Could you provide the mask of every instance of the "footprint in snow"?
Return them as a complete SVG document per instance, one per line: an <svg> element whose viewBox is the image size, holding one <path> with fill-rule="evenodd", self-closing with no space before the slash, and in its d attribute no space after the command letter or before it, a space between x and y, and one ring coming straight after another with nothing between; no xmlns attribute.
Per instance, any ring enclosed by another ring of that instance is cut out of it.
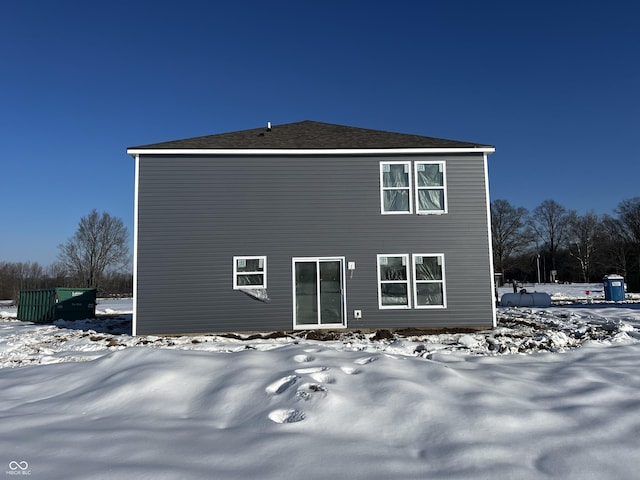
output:
<svg viewBox="0 0 640 480"><path fill-rule="evenodd" d="M324 372L315 372L310 374L310 377L314 380L319 383L326 383L330 384L335 383L335 378L328 373Z"/></svg>
<svg viewBox="0 0 640 480"><path fill-rule="evenodd" d="M296 393L296 397L301 400L309 400L313 397L318 397L324 398L327 394L327 389L322 385L318 383L305 383L299 387Z"/></svg>
<svg viewBox="0 0 640 480"><path fill-rule="evenodd" d="M300 374L308 374L321 372L325 371L329 369L328 367L309 367L305 368L300 368L295 370L295 373Z"/></svg>
<svg viewBox="0 0 640 480"><path fill-rule="evenodd" d="M365 357L361 358L355 360L354 363L360 365L364 365L373 362L377 360L377 357L373 356L369 357Z"/></svg>
<svg viewBox="0 0 640 480"><path fill-rule="evenodd" d="M348 375L354 375L360 373L360 371L358 368L346 366L343 366L339 368L343 371L342 372Z"/></svg>
<svg viewBox="0 0 640 480"><path fill-rule="evenodd" d="M273 395L282 393L283 392L297 381L298 378L297 375L291 375L279 379L269 385L265 388L266 392Z"/></svg>
<svg viewBox="0 0 640 480"><path fill-rule="evenodd" d="M293 359L295 362L300 363L310 362L314 360L314 357L307 355L301 354L293 356Z"/></svg>
<svg viewBox="0 0 640 480"><path fill-rule="evenodd" d="M304 412L293 409L278 409L269 413L268 418L276 423L284 424L285 423L293 423L301 421L305 419L305 415Z"/></svg>

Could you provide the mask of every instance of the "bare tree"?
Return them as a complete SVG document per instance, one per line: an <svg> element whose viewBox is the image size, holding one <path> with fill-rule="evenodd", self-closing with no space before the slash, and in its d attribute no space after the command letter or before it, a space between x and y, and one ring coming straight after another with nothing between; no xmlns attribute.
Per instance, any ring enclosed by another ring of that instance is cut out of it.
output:
<svg viewBox="0 0 640 480"><path fill-rule="evenodd" d="M568 219L570 212L553 200L548 199L534 209L530 220L530 224L537 236L550 254L552 270L557 270L556 258L559 247L565 242L568 229Z"/></svg>
<svg viewBox="0 0 640 480"><path fill-rule="evenodd" d="M47 286L47 280L42 266L36 262L22 262L12 263L2 262L0 265L0 298L17 301L20 290L25 289L43 288Z"/></svg>
<svg viewBox="0 0 640 480"><path fill-rule="evenodd" d="M49 279L54 286L59 287L69 287L73 285L69 283L70 279L68 275L67 267L62 263L58 261L48 266L46 270L46 274Z"/></svg>
<svg viewBox="0 0 640 480"><path fill-rule="evenodd" d="M635 257L636 265L636 269L640 269L640 196L634 198L625 200L621 202L615 210L618 215L618 220L622 236Z"/></svg>
<svg viewBox="0 0 640 480"><path fill-rule="evenodd" d="M526 228L525 221L529 213L527 209L523 207L515 207L505 200L495 200L491 205L491 219L492 241L494 257L494 261L498 272L504 273L506 268L508 268L508 262L514 253L520 253L519 250L523 249L531 241L530 233Z"/></svg>
<svg viewBox="0 0 640 480"><path fill-rule="evenodd" d="M568 216L568 226L569 254L575 258L579 264L582 282L589 282L594 259L601 236L602 226L601 220L595 212L591 211L583 215L578 215L572 211Z"/></svg>
<svg viewBox="0 0 640 480"><path fill-rule="evenodd" d="M75 235L58 247L60 250L59 259L68 271L74 274L86 287L97 287L103 274L110 269L116 270L125 266L129 261L128 232L121 219L111 216L105 212L99 214L94 208L89 215L81 218Z"/></svg>
<svg viewBox="0 0 640 480"><path fill-rule="evenodd" d="M623 226L619 219L610 216L605 214L602 218L602 223L604 234L602 241L603 245L598 255L602 267L603 273L617 273L626 276L629 269L628 260L629 256L629 248Z"/></svg>

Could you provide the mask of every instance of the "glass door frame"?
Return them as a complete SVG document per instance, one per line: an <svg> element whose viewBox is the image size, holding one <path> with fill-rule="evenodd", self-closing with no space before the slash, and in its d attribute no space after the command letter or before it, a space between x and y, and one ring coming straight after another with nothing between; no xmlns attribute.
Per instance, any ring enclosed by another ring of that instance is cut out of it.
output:
<svg viewBox="0 0 640 480"><path fill-rule="evenodd" d="M326 329L347 328L346 301L346 288L345 257L292 257L292 269L293 327L294 330ZM320 264L323 262L340 262L341 300L341 315L342 319L341 323L323 324L321 321ZM296 263L309 263L316 262L317 311L318 320L316 324L297 324L297 309L296 286Z"/></svg>

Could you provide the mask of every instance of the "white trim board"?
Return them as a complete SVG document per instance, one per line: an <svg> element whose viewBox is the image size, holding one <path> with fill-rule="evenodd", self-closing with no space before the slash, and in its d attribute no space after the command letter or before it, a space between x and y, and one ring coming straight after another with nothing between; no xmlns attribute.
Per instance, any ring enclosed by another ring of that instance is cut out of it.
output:
<svg viewBox="0 0 640 480"><path fill-rule="evenodd" d="M444 154L467 153L481 153L488 154L496 152L494 147L478 147L476 148L402 148L380 149L271 149L195 149L183 148L173 149L151 148L147 149L143 148L133 148L127 149L127 153L132 156L139 155L286 155L298 156L303 155L389 155L412 154Z"/></svg>

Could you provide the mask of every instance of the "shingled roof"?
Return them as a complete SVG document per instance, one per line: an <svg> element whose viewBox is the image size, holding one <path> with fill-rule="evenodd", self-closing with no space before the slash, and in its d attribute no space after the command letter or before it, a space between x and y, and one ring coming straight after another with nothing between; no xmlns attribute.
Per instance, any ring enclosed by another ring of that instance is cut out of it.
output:
<svg viewBox="0 0 640 480"><path fill-rule="evenodd" d="M319 149L383 149L406 148L452 148L479 149L493 148L492 146L460 141L346 126L306 120L289 124L275 125L270 129L264 127L247 130L197 137L133 147L129 150L196 149L287 149L296 150Z"/></svg>

